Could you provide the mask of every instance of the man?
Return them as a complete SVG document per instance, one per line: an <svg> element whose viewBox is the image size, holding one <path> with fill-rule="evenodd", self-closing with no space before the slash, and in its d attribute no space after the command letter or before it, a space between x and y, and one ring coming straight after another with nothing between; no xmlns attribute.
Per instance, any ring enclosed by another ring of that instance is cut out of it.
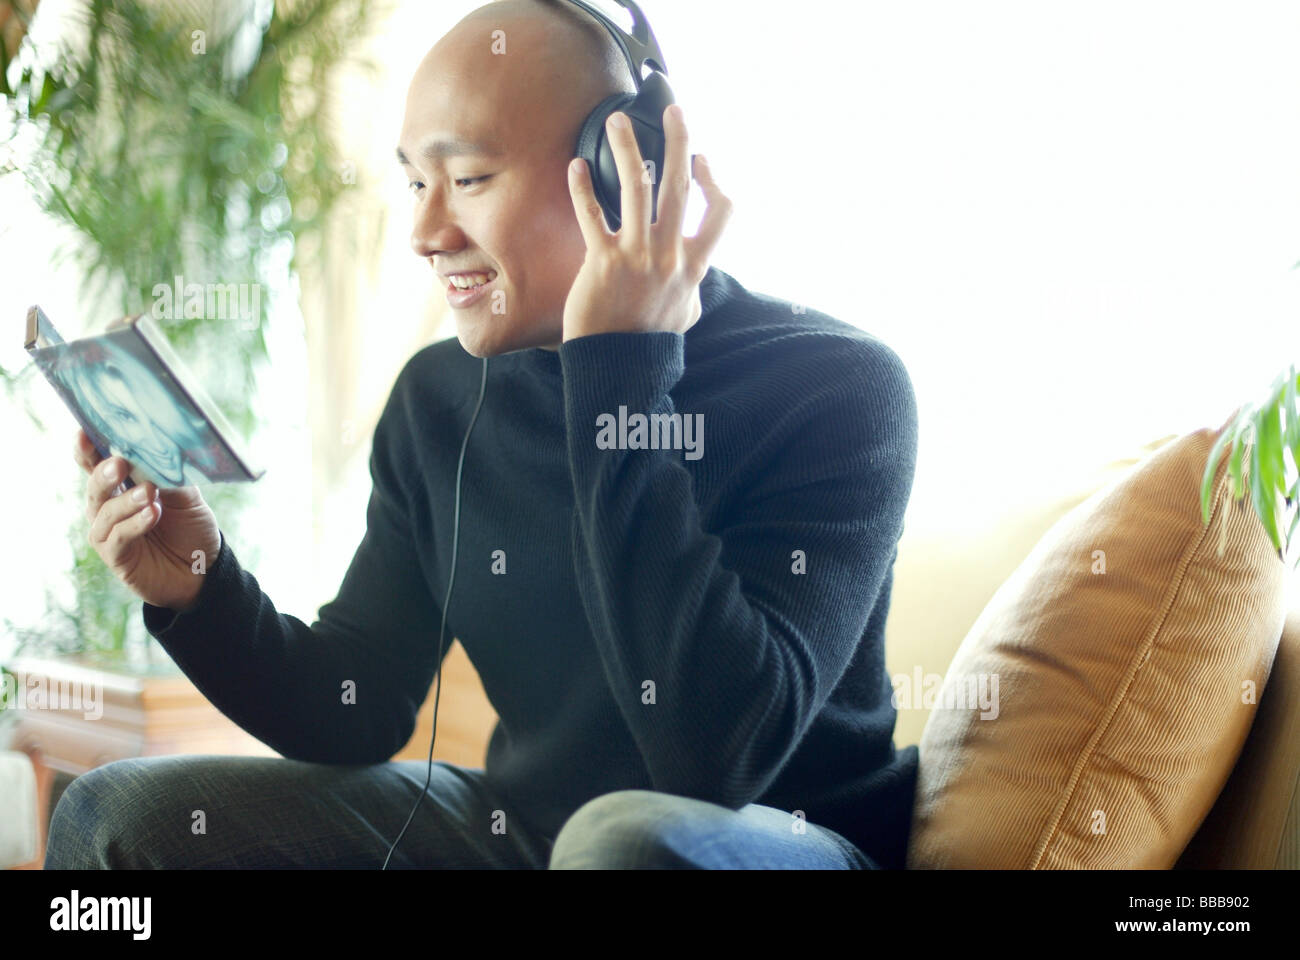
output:
<svg viewBox="0 0 1300 960"><path fill-rule="evenodd" d="M55 811L47 866L380 865L424 787L426 763L386 763L407 741L432 678L450 566L457 459L488 361L486 392L465 456L455 587L446 614L447 636L460 638L499 716L483 771L436 763L428 792L393 855L392 866L609 867L902 867L915 779L916 748L896 751L883 641L896 549L914 471L917 425L912 385L898 356L873 337L827 316L750 292L707 262L731 207L703 163L693 169L709 206L696 237L681 237L690 155L681 111L665 111L668 146L655 224L634 138L610 124L622 187L622 229L605 227L581 164L569 164L581 121L600 100L633 84L604 30L569 6L541 0L500 0L467 16L429 52L411 83L398 154L414 194L413 250L448 284L458 337L420 350L401 371L374 435L366 534L337 594L312 626L278 611L237 559L196 490L117 494L121 462L97 464L82 441L77 454L87 471L91 538L110 568L144 599L145 624L204 693L231 718L288 758L160 758L114 762L74 781ZM648 442L637 416L665 424L695 428L693 450ZM784 270L815 270L815 237L773 249ZM201 578L190 571L194 548L215 559ZM207 811L207 834L190 834L192 810ZM493 31L504 31L506 55L492 53ZM486 279L479 292L449 289Z"/></svg>

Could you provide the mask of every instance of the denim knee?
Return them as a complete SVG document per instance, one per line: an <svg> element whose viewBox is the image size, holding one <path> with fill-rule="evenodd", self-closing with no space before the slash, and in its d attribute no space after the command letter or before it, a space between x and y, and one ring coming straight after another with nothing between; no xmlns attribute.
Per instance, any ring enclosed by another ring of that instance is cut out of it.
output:
<svg viewBox="0 0 1300 960"><path fill-rule="evenodd" d="M739 810L692 798L644 790L625 790L604 794L584 804L564 823L554 843L549 866L553 869L623 869L666 868L734 869L871 869L878 865L843 836L827 828L809 823L784 810L752 803Z"/></svg>
<svg viewBox="0 0 1300 960"><path fill-rule="evenodd" d="M119 786L126 778L122 775L140 761L136 759L123 759L97 767L75 778L64 791L51 817L46 846L45 869L115 869L134 866L130 853L136 844L130 842L139 836L147 809L141 798Z"/></svg>
<svg viewBox="0 0 1300 960"><path fill-rule="evenodd" d="M701 817L710 805L692 799L646 790L622 790L600 795L583 805L566 820L556 838L549 862L549 869L656 869L696 867L687 854L691 846L690 833L701 826Z"/></svg>

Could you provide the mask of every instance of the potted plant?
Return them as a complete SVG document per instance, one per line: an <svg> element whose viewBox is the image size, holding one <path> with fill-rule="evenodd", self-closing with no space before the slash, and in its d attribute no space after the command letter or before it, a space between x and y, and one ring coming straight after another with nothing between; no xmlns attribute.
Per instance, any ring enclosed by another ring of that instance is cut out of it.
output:
<svg viewBox="0 0 1300 960"><path fill-rule="evenodd" d="M160 283L170 287L174 277L254 284L273 293L286 290L293 261L283 256L309 235L317 238L335 200L347 187L338 153L327 133L326 79L371 18L371 0L308 0L277 4L264 24L230 14L244 6L209 2L206 16L196 17L193 5L147 3L140 0L85 0L84 47L65 39L52 49L39 49L28 36L20 47L1 46L0 78L16 58L16 81L0 88L9 117L0 176L21 176L45 214L74 228L80 243L68 252L84 270L84 295L120 315L155 310ZM107 572L86 541L84 520L69 531L75 599L71 604L50 600L56 616L37 630L10 623L24 648L109 662L128 661L143 638L137 610L128 592ZM266 353L265 317L234 325L223 318L179 315L159 322L240 432L250 434L257 425L248 401ZM226 524L236 529L247 490L235 485L204 490ZM21 401L36 375L30 365L17 371L0 368L9 397ZM14 5L0 0L0 37L6 13L25 27L35 3ZM147 646L135 659L137 668L149 669Z"/></svg>
<svg viewBox="0 0 1300 960"><path fill-rule="evenodd" d="M348 59L373 17L375 0L284 0L258 21L252 4L84 0L74 34L43 45L34 41L37 0L0 1L0 177L20 178L44 215L72 228L78 241L63 254L74 257L84 279L83 295L113 317L156 310L159 287L181 277L217 284L250 283L267 292L262 305L288 294L301 242L326 243L326 218L352 180L329 131L328 76ZM143 753L231 748L234 726L217 732L219 717L143 630L138 600L111 575L87 541L88 522L79 517L69 525L71 600L47 593L48 617L38 625L4 622L19 644L6 688L24 702L31 687L94 682L100 686L105 722L116 724ZM257 425L250 400L267 353L266 330L275 313L259 311L248 323L175 311L159 324L245 440ZM34 742L71 774L110 757L96 740L105 724L81 724L69 743L52 744L54 726L40 729L36 711L0 709L0 727ZM0 370L0 383L9 399L42 427L30 399L39 375L29 366ZM203 489L230 535L236 533L249 490L234 484ZM183 731L202 731L197 741L185 743Z"/></svg>

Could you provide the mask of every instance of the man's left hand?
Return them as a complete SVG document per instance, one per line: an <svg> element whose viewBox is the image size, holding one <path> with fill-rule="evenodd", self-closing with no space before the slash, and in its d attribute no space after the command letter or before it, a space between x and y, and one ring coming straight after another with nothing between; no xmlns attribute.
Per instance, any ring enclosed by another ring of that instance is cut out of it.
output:
<svg viewBox="0 0 1300 960"><path fill-rule="evenodd" d="M733 204L719 189L703 156L698 156L689 175L688 137L680 106L673 104L664 111L665 167L658 196L657 219L651 224L652 186L629 120L621 110L611 115L606 127L621 185L620 230L610 231L594 192L586 161L577 158L569 164L569 186L577 218L588 250L566 301L563 318L563 341L596 333L666 331L684 333L701 317L699 286L707 272L710 257L731 214ZM683 237L681 233L691 176L700 184L708 205L695 237Z"/></svg>

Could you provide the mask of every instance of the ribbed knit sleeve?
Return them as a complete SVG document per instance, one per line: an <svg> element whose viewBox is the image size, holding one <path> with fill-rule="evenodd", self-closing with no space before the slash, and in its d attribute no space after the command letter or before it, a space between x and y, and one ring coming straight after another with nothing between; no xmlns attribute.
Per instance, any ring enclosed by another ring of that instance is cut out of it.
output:
<svg viewBox="0 0 1300 960"><path fill-rule="evenodd" d="M219 555L208 569L196 609L184 614L144 604L144 624L201 692L238 725L288 758L325 763L369 763L386 761L408 741L435 670L440 608L429 593L415 551L400 478L416 473L411 444L397 442L404 425L403 392L399 381L376 431L370 464L373 486L367 510L367 529L334 600L323 606L311 627L298 618L278 612L253 575L242 568L224 537Z"/></svg>
<svg viewBox="0 0 1300 960"><path fill-rule="evenodd" d="M802 359L815 376L766 380L767 417L745 437L703 426L702 457L739 465L753 462L746 445L761 435L765 461L722 527L705 530L682 449L603 449L596 443L600 415L680 413L669 393L684 372L684 335L658 332L597 334L568 340L560 347L569 463L575 498L572 538L578 588L610 690L635 740L656 789L738 808L759 798L781 771L834 690L860 643L894 556L915 469L918 418L911 382L900 359L879 340L817 338L835 352Z"/></svg>

